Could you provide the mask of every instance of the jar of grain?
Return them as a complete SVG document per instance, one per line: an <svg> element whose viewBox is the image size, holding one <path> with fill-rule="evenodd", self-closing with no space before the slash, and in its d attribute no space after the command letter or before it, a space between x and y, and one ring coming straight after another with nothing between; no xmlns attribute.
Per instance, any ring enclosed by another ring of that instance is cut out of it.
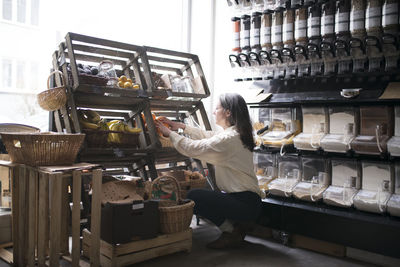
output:
<svg viewBox="0 0 400 267"><path fill-rule="evenodd" d="M307 35L310 42L315 44L319 44L321 41L321 7L318 3L314 5L310 6L308 10L308 26Z"/></svg>
<svg viewBox="0 0 400 267"><path fill-rule="evenodd" d="M261 13L257 12L253 12L252 15L251 26L252 24L251 31L251 49L256 52L260 51L261 49L260 38L261 18Z"/></svg>
<svg viewBox="0 0 400 267"><path fill-rule="evenodd" d="M249 15L245 15L241 16L241 22L240 43L241 50L244 52L250 52L250 34L251 20Z"/></svg>
<svg viewBox="0 0 400 267"><path fill-rule="evenodd" d="M350 15L350 31L353 38L357 38L362 39L364 38L366 34L365 25L365 19L366 5L365 0L352 0L351 10Z"/></svg>
<svg viewBox="0 0 400 267"><path fill-rule="evenodd" d="M294 32L296 44L302 45L306 45L308 41L307 36L307 21L308 17L307 13L307 7L301 7L303 8L296 9L295 28L295 34Z"/></svg>
<svg viewBox="0 0 400 267"><path fill-rule="evenodd" d="M267 10L265 10L262 15L261 18L261 31L260 35L261 41L261 46L263 50L268 50L272 49L271 38L271 32L272 18L272 14Z"/></svg>
<svg viewBox="0 0 400 267"><path fill-rule="evenodd" d="M272 14L272 37L271 35L272 41L272 45L274 49L280 49L283 47L282 36L283 13L282 11L277 11Z"/></svg>
<svg viewBox="0 0 400 267"><path fill-rule="evenodd" d="M295 45L294 34L294 10L288 9L290 10L285 10L283 14L283 41L284 47L289 48L293 47Z"/></svg>
<svg viewBox="0 0 400 267"><path fill-rule="evenodd" d="M394 35L398 35L399 33L399 7L398 0L385 0L383 6L382 13L382 24L384 33L389 33Z"/></svg>
<svg viewBox="0 0 400 267"><path fill-rule="evenodd" d="M233 26L233 44L232 51L237 52L241 52L240 43L240 18L238 17L232 17L231 19Z"/></svg>
<svg viewBox="0 0 400 267"><path fill-rule="evenodd" d="M337 1L336 6L335 27L335 31L337 38L346 41L350 38L350 29L349 25L350 19L351 1L349 0L339 0L341 1Z"/></svg>
<svg viewBox="0 0 400 267"><path fill-rule="evenodd" d="M366 13L366 19L365 23L367 35L370 36L374 36L379 38L382 34L382 26L381 22L382 16L382 4L381 0L369 0L368 2L367 0Z"/></svg>
<svg viewBox="0 0 400 267"><path fill-rule="evenodd" d="M335 38L335 34L334 30L335 22L336 2L337 1L330 0L322 5L321 27L321 34L324 42L332 42Z"/></svg>

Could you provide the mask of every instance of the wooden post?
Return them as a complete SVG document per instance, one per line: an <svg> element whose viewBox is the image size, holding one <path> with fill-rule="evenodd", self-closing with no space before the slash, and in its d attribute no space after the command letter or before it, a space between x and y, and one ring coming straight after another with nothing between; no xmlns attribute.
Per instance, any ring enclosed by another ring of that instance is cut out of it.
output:
<svg viewBox="0 0 400 267"><path fill-rule="evenodd" d="M68 190L69 178L65 177L62 179L61 206L61 233L60 244L60 248L62 255L69 255L69 234L68 229L69 225L70 211L69 199Z"/></svg>
<svg viewBox="0 0 400 267"><path fill-rule="evenodd" d="M62 182L63 176L62 178L62 173L51 173L49 178L51 187L51 203L50 212L51 216L50 225L50 266L59 266L60 250L61 223L61 211L62 205L61 207Z"/></svg>
<svg viewBox="0 0 400 267"><path fill-rule="evenodd" d="M46 266L45 262L49 243L48 241L49 231L48 225L49 219L49 215L48 211L49 207L49 183L48 174L40 172L39 177L39 189L38 193L39 197L38 204L39 202L38 217L38 243L37 248L38 266Z"/></svg>
<svg viewBox="0 0 400 267"><path fill-rule="evenodd" d="M35 229L36 221L36 190L37 170L29 167L29 180L27 184L29 185L28 190L28 226L27 231L28 229L27 242L27 252L26 250L28 266L35 266L35 237L36 227Z"/></svg>
<svg viewBox="0 0 400 267"><path fill-rule="evenodd" d="M100 169L92 170L92 196L91 219L91 231L93 236L91 246L90 254L90 258L91 266L100 266L100 226L101 220L100 216L101 212L101 196L102 176L102 172Z"/></svg>
<svg viewBox="0 0 400 267"><path fill-rule="evenodd" d="M25 266L26 264L25 256L26 248L26 241L25 237L26 231L26 222L27 218L26 203L26 194L27 188L26 183L27 179L26 174L26 167L23 165L19 167L19 182L18 207L18 245L18 256L17 266Z"/></svg>
<svg viewBox="0 0 400 267"><path fill-rule="evenodd" d="M11 183L12 205L12 229L13 249L14 253L13 254L13 260L14 264L18 266L20 263L18 258L19 246L19 222L20 222L19 218L19 214L18 210L19 206L19 176L20 168L19 166L17 167L12 167L11 170Z"/></svg>
<svg viewBox="0 0 400 267"><path fill-rule="evenodd" d="M82 179L80 171L73 171L73 182L72 180L73 185L72 192L73 196L72 217L72 256L72 266L79 266L80 254L80 213L81 191L81 185Z"/></svg>

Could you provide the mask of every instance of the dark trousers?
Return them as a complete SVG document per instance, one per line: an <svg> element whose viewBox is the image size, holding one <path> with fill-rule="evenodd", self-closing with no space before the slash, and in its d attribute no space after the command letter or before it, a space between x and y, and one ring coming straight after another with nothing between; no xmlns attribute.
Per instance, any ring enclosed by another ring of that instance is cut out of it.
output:
<svg viewBox="0 0 400 267"><path fill-rule="evenodd" d="M242 223L247 222L252 222L256 220L260 214L262 206L261 197L256 193L248 191L231 193L224 193L203 189L194 189L189 191L187 197L195 202L194 211L195 214L208 219L218 226L219 226L227 219L233 222L238 222Z"/></svg>

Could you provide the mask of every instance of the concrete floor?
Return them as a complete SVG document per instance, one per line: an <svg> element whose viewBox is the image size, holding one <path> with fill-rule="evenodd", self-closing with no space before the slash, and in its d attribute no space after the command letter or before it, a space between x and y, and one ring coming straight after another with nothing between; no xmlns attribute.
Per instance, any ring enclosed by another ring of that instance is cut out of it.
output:
<svg viewBox="0 0 400 267"><path fill-rule="evenodd" d="M157 258L133 265L139 267L143 266L150 267L180 267L182 266L197 267L220 266L239 267L276 266L292 266L299 267L304 266L345 267L368 266L377 266L346 258L339 258L297 248L291 248L283 245L272 239L263 239L251 236L247 236L245 240L245 244L241 249L213 250L208 249L204 246L218 237L220 233L217 227L213 226L202 220L197 227L194 219L191 226L193 229L193 245L191 253L187 253L181 252ZM0 260L0 267L9 265ZM62 262L61 266L71 266L66 262Z"/></svg>
<svg viewBox="0 0 400 267"><path fill-rule="evenodd" d="M249 266L253 267L260 266L294 266L298 267L305 266L344 267L369 266L373 266L366 263L344 258L338 258L296 248L291 248L283 245L271 239L267 240L249 236L246 237L244 246L239 249L232 249L219 251L207 249L205 245L218 237L220 233L218 228L207 223L202 220L199 226L192 222L193 234L193 245L191 253L178 253L162 257L133 265L135 266L158 267L175 266L187 266L194 267L215 266L244 267Z"/></svg>

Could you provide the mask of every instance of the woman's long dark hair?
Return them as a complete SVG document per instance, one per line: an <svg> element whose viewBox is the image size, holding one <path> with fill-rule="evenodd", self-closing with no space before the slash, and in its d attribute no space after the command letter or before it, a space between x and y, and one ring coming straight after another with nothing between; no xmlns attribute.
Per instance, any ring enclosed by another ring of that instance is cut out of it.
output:
<svg viewBox="0 0 400 267"><path fill-rule="evenodd" d="M224 110L229 110L231 114L228 119L229 123L233 126L236 126L236 129L238 132L243 145L252 152L253 152L255 146L252 132L253 131L249 114L247 106L245 101L241 95L232 93L227 93L220 95L219 99L221 106Z"/></svg>

